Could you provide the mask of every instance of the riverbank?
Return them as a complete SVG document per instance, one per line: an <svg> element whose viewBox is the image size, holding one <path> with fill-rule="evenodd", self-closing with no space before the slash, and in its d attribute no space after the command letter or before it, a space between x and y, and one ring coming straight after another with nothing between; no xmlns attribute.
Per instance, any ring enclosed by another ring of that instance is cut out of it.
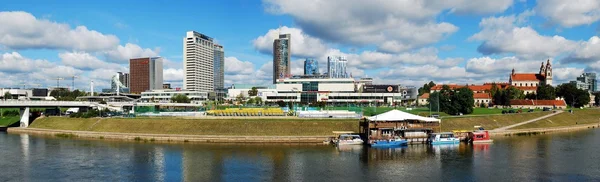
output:
<svg viewBox="0 0 600 182"><path fill-rule="evenodd" d="M509 130L497 131L490 131L490 135L494 137L501 137L520 136L524 136L537 135L554 133L567 132L571 132L583 130L594 129L600 129L600 124L596 123L592 124L581 124L569 126L557 127L540 128L520 129Z"/></svg>

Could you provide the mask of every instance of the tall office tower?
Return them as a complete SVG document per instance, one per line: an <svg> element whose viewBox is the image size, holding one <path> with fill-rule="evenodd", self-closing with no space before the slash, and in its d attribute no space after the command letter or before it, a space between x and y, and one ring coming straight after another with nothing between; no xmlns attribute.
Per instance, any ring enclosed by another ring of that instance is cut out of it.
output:
<svg viewBox="0 0 600 182"><path fill-rule="evenodd" d="M163 59L160 57L148 57L146 58L140 58L130 59L130 93L140 93L149 90L158 89L162 89L163 79Z"/></svg>
<svg viewBox="0 0 600 182"><path fill-rule="evenodd" d="M196 91L211 92L215 90L215 64L214 66L215 59L215 45L212 38L200 33L193 31L188 31L183 41L183 45L184 49L183 54L183 65L184 73L183 88L192 91Z"/></svg>
<svg viewBox="0 0 600 182"><path fill-rule="evenodd" d="M130 87L130 80L129 76L130 77L129 73L117 72L118 78L121 83L128 88Z"/></svg>
<svg viewBox="0 0 600 182"><path fill-rule="evenodd" d="M586 90L592 92L596 92L597 90L597 85L596 74L594 73L584 73L575 79L577 80L570 83L575 83L575 84L579 90L580 89Z"/></svg>
<svg viewBox="0 0 600 182"><path fill-rule="evenodd" d="M224 87L224 51L223 46L216 44L214 46L214 73L214 87L215 91L218 89L223 89Z"/></svg>
<svg viewBox="0 0 600 182"><path fill-rule="evenodd" d="M304 62L304 75L318 75L319 73L318 62L316 60L312 59L306 59Z"/></svg>
<svg viewBox="0 0 600 182"><path fill-rule="evenodd" d="M273 83L276 83L276 79L281 79L291 77L290 61L291 59L291 34L281 34L278 39L275 39L273 43Z"/></svg>
<svg viewBox="0 0 600 182"><path fill-rule="evenodd" d="M329 56L327 65L328 75L329 78L349 78L349 77L346 71L347 59L344 57L333 57Z"/></svg>

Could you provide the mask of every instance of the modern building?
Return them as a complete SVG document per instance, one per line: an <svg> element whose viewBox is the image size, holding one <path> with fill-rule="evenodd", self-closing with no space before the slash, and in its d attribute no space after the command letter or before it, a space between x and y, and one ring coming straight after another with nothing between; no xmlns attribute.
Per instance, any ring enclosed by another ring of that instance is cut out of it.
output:
<svg viewBox="0 0 600 182"><path fill-rule="evenodd" d="M216 44L215 43L214 50L214 77L214 88L215 90L224 88L224 69L225 65L224 60L224 51L223 46Z"/></svg>
<svg viewBox="0 0 600 182"><path fill-rule="evenodd" d="M124 74L120 72L116 72L118 73L114 75L113 76L111 80L111 88L109 92L129 93L130 92L130 88L122 81L128 81L129 79L129 74L126 73ZM128 75L125 75L126 74Z"/></svg>
<svg viewBox="0 0 600 182"><path fill-rule="evenodd" d="M164 83L162 87L164 89L171 89L171 84L169 83Z"/></svg>
<svg viewBox="0 0 600 182"><path fill-rule="evenodd" d="M117 72L119 81L128 88L130 87L130 77L129 73Z"/></svg>
<svg viewBox="0 0 600 182"><path fill-rule="evenodd" d="M509 78L509 85L513 86L522 90L523 90L525 94L534 93L536 92L538 86L544 84L548 85L552 85L552 68L551 64L548 59L546 65L542 62L539 73L515 73L514 68Z"/></svg>
<svg viewBox="0 0 600 182"><path fill-rule="evenodd" d="M278 39L275 39L273 43L273 83L275 84L279 79L283 79L291 77L291 34L281 34Z"/></svg>
<svg viewBox="0 0 600 182"><path fill-rule="evenodd" d="M222 46L216 48L212 38L203 34L193 31L188 31L183 41L183 45L184 49L183 54L183 67L184 73L183 88L184 90L195 91L210 92L215 90L215 55L216 49L222 50Z"/></svg>
<svg viewBox="0 0 600 182"><path fill-rule="evenodd" d="M306 59L304 62L304 75L319 75L319 71L318 62L316 60L312 59Z"/></svg>
<svg viewBox="0 0 600 182"><path fill-rule="evenodd" d="M346 70L347 64L347 59L344 57L330 57L332 56L328 57L327 68L329 78L349 78L349 76Z"/></svg>
<svg viewBox="0 0 600 182"><path fill-rule="evenodd" d="M158 90L146 91L141 93L141 102L149 102L166 103L170 103L173 96L180 94L185 95L190 99L191 103L196 104L203 104L208 98L208 94L207 92L203 92L184 90L176 91L178 90L166 89L156 89Z"/></svg>
<svg viewBox="0 0 600 182"><path fill-rule="evenodd" d="M130 93L140 93L149 90L158 89L162 89L163 79L163 59L160 57L148 57L146 58L140 58L130 59Z"/></svg>
<svg viewBox="0 0 600 182"><path fill-rule="evenodd" d="M584 73L575 79L577 80L575 81L571 81L570 83L575 85L578 89L581 89L586 90L590 92L596 92L597 90L597 85L596 74L594 73Z"/></svg>

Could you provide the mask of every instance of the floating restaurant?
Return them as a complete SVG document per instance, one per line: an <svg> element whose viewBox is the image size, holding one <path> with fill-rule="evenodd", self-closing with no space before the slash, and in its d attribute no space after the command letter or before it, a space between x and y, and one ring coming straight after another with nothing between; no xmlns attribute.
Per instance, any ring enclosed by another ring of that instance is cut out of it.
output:
<svg viewBox="0 0 600 182"><path fill-rule="evenodd" d="M397 110L392 110L375 116L363 118L359 125L359 129L363 138L366 139L365 143L372 143L373 141L384 140L390 140L399 137L405 139L410 143L422 143L426 142L428 135L431 133L440 131L440 125L441 121L440 119L424 117L412 114Z"/></svg>

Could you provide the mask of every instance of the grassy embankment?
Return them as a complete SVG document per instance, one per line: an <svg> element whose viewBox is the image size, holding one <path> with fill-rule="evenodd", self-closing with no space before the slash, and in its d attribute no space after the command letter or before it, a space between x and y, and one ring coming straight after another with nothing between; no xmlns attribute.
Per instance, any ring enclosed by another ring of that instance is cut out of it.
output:
<svg viewBox="0 0 600 182"><path fill-rule="evenodd" d="M79 118L50 117L39 119L32 123L31 128L55 129L84 131L105 132L134 133L165 134L206 135L270 136L318 136L333 135L332 131L351 131L358 132L358 120L354 119L345 120L341 119L308 120L306 119L191 119L169 118L112 118L108 119L92 118L87 119Z"/></svg>
<svg viewBox="0 0 600 182"><path fill-rule="evenodd" d="M571 126L579 124L585 124L600 123L600 109L573 109L574 113L569 113L568 110L564 112L554 116L544 119L531 123L512 128L515 129L542 128L556 127Z"/></svg>
<svg viewBox="0 0 600 182"><path fill-rule="evenodd" d="M534 112L532 113L509 114L501 115L489 115L475 116L453 117L447 117L442 119L442 131L463 130L473 130L475 126L481 126L488 130L510 125L544 116L544 115L551 114L551 112Z"/></svg>
<svg viewBox="0 0 600 182"><path fill-rule="evenodd" d="M9 116L5 117L0 117L0 126L9 126L15 123L19 122L20 118L19 116Z"/></svg>

